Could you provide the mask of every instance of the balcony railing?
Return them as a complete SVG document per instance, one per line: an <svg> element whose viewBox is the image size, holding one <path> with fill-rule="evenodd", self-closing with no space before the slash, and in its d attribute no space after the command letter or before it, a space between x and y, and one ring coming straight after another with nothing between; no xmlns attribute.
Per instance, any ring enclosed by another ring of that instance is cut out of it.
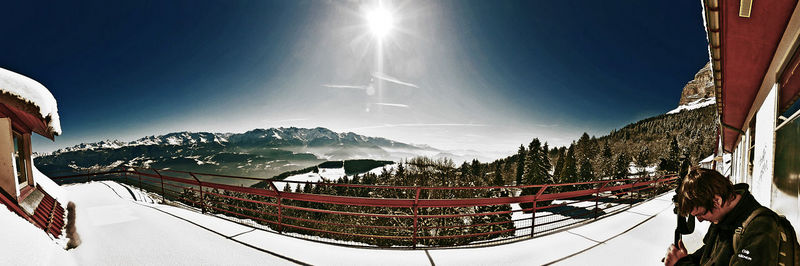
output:
<svg viewBox="0 0 800 266"><path fill-rule="evenodd" d="M351 246L391 248L419 248L492 245L545 235L622 211L637 203L669 190L677 177L673 174L577 183L511 186L440 187L367 185L357 184L288 181L125 166L110 171L55 177L55 181L61 184L111 179L146 190L164 203L191 209L264 230L311 240ZM231 180L243 182L266 182L265 188L225 184L219 180ZM294 188L287 191L281 190L287 186Z"/></svg>

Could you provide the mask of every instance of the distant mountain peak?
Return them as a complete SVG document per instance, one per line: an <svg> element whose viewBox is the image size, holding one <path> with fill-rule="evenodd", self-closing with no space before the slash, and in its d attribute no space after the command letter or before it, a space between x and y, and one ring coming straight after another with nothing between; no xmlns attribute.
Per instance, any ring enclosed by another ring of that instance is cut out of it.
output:
<svg viewBox="0 0 800 266"><path fill-rule="evenodd" d="M224 145L227 141L224 134L204 132L190 132L185 131L181 132L175 132L157 136L153 135L148 136L129 142L125 142L117 140L106 140L90 143L83 143L70 147L60 149L53 152L53 154L57 154L75 151L102 149L104 148L113 149L130 146L151 145L190 145L204 143L218 143Z"/></svg>
<svg viewBox="0 0 800 266"><path fill-rule="evenodd" d="M694 79L688 82L684 87L679 102L679 106L697 102L711 98L715 98L714 86L710 62L709 62L695 74Z"/></svg>

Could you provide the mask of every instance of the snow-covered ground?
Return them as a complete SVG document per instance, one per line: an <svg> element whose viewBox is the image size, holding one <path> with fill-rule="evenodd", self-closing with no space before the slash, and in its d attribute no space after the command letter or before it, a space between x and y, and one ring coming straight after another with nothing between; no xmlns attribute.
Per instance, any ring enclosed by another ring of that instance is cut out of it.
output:
<svg viewBox="0 0 800 266"><path fill-rule="evenodd" d="M83 243L75 249L68 252L77 264L82 265L270 265L294 264L292 262L246 246L229 239L231 237L254 229L176 207L139 201L134 201L130 191L118 183L109 181L102 181L66 186L66 190L70 193L77 208L76 226ZM210 220L213 224L213 230L197 225ZM152 198L144 200L152 203ZM141 194L136 198L141 199Z"/></svg>
<svg viewBox="0 0 800 266"><path fill-rule="evenodd" d="M111 181L65 186L66 190L77 206L77 227L84 243L76 249L65 251L53 242L39 229L4 209L0 211L0 236L18 241L0 241L0 249L9 254L29 254L20 256L4 256L13 260L7 265L270 265L298 264L329 265L537 265L552 263L567 265L658 265L672 239L675 221L670 199L673 193L664 194L655 199L622 210L618 213L586 224L544 236L497 246L455 249L409 250L392 250L353 248L319 243L255 229L217 217L182 208L154 203L144 192ZM697 249L708 224L701 223L694 234L684 238L690 250Z"/></svg>
<svg viewBox="0 0 800 266"><path fill-rule="evenodd" d="M638 167L635 163L631 162L629 165L628 172L631 174L636 174L640 173L640 167ZM644 172L648 173L652 173L651 174L656 172L658 166L656 165L651 165L646 167L645 166Z"/></svg>
<svg viewBox="0 0 800 266"><path fill-rule="evenodd" d="M335 182L345 176L352 179L353 175L346 175L344 167L340 168L319 168L319 173L311 172L289 176L282 180L286 181L305 182L322 182L324 178L328 182ZM384 168L388 171L394 171L398 164L392 164L381 167L375 168L369 171L369 173L380 174ZM283 189L284 185L280 183L288 183L294 192L299 185L302 189L303 183L293 183L276 181L277 185L279 189Z"/></svg>
<svg viewBox="0 0 800 266"><path fill-rule="evenodd" d="M343 177L346 176L344 168L320 168L319 173L311 172L289 176L283 180L285 181L308 182L323 182L323 178L327 182L334 182ZM291 190L295 191L299 185L301 187L305 184L301 183L290 183L286 182L293 189ZM280 185L278 189L282 189L284 185ZM282 181L277 183L283 183Z"/></svg>
<svg viewBox="0 0 800 266"><path fill-rule="evenodd" d="M77 265L69 251L66 251L61 243L53 241L49 235L26 220L8 210L4 205L0 205L0 249L2 256L0 264L5 265Z"/></svg>

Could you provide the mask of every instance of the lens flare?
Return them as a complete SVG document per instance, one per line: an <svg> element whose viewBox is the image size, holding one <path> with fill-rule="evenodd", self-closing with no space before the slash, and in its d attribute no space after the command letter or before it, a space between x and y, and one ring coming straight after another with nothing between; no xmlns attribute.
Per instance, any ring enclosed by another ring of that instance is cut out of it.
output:
<svg viewBox="0 0 800 266"><path fill-rule="evenodd" d="M366 12L366 19L370 30L373 35L380 39L384 38L392 29L394 25L394 19L392 14L387 10L381 7L376 8Z"/></svg>

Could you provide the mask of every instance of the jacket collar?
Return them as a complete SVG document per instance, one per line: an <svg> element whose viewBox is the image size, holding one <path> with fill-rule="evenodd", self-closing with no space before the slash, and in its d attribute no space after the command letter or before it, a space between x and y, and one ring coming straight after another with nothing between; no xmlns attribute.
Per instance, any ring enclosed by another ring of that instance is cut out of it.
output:
<svg viewBox="0 0 800 266"><path fill-rule="evenodd" d="M743 183L734 185L734 192L742 197L737 204L728 214L726 214L718 224L719 228L726 231L732 231L741 225L744 221L753 211L761 206L748 190L749 186L746 184Z"/></svg>

